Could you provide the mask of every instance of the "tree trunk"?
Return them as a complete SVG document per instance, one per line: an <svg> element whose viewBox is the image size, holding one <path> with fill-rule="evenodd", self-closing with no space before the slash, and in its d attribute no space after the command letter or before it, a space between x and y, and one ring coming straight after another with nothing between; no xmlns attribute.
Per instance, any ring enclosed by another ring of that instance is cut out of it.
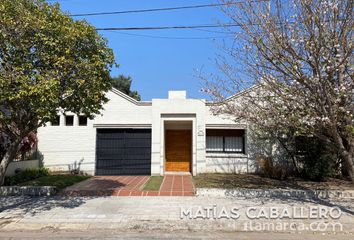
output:
<svg viewBox="0 0 354 240"><path fill-rule="evenodd" d="M0 186L2 186L4 184L5 176L6 171L8 166L15 158L18 151L19 143L12 143L14 144L10 144L5 155L4 156L1 160L0 165Z"/></svg>
<svg viewBox="0 0 354 240"><path fill-rule="evenodd" d="M343 140L340 134L338 133L337 128L334 124L331 129L331 133L338 148L338 152L340 156L344 162L344 166L343 166L348 174L352 182L354 183L354 143L351 138L347 139L346 139L348 143L347 146L344 145Z"/></svg>
<svg viewBox="0 0 354 240"><path fill-rule="evenodd" d="M349 176L353 183L354 183L354 156L352 152L352 151L345 151L340 153L341 156L344 161L344 166Z"/></svg>

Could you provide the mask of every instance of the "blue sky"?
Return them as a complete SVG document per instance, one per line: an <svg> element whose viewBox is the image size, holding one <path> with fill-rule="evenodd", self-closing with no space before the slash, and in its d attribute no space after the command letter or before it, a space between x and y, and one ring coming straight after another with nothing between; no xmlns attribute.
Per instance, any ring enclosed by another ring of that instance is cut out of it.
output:
<svg viewBox="0 0 354 240"><path fill-rule="evenodd" d="M109 45L114 51L116 60L120 67L111 71L113 76L121 74L130 75L133 79L132 89L137 90L141 95L143 100L150 100L154 98L166 98L168 90L186 90L189 98L208 98L205 94L200 92L202 85L201 81L195 76L198 69L202 68L210 73L216 69L213 60L218 50L217 46L226 34L208 31L222 31L222 29L209 28L204 30L191 29L187 30L155 30L116 32L99 32L109 40ZM86 20L96 27L133 27L187 25L215 24L220 21L227 21L223 15L217 7L212 8L190 9L144 13L135 13L116 15L94 16L85 17ZM190 0L186 1L176 0L64 0L58 0L63 10L73 14L130 10L184 6L216 3L215 1L201 0ZM204 38L217 38L213 39L165 39L126 35L127 34L141 34L161 37ZM75 17L79 19L83 17Z"/></svg>

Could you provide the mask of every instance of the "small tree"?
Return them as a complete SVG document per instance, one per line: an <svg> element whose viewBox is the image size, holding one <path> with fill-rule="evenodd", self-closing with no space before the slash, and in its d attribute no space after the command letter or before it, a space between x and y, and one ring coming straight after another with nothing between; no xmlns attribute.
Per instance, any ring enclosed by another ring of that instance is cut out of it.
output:
<svg viewBox="0 0 354 240"><path fill-rule="evenodd" d="M140 94L136 91L132 91L131 89L132 79L130 76L119 75L118 77L112 77L111 79L113 87L121 91L131 97L139 101L141 100Z"/></svg>
<svg viewBox="0 0 354 240"><path fill-rule="evenodd" d="M115 64L112 50L107 47L107 41L98 34L94 28L84 21L76 21L60 11L59 5L51 5L42 0L1 0L0 5L0 136L6 140L6 150L0 157L0 185L3 184L4 176L7 166L15 157L23 146L23 139L48 121L55 119L58 110L69 111L86 114L89 118L100 112L102 104L106 102L105 92L112 88L109 79L109 69Z"/></svg>
<svg viewBox="0 0 354 240"><path fill-rule="evenodd" d="M242 3L228 5L222 10L232 20L234 26L225 28L236 38L230 48L227 44L223 50L228 54L217 61L220 70L225 74L226 78L217 77L206 80L206 91L212 95L214 99L225 103L214 109L217 112L223 112L245 119L266 131L282 134L290 134L289 129L295 130L295 135L316 136L338 153L353 182L354 180L354 105L353 60L352 56L353 48L353 0L301 0L285 1L276 0L272 1L246 1ZM257 85L250 91L245 91L242 98L236 103L230 99L226 100L226 96L242 90L253 85ZM233 1L223 1L228 4Z"/></svg>

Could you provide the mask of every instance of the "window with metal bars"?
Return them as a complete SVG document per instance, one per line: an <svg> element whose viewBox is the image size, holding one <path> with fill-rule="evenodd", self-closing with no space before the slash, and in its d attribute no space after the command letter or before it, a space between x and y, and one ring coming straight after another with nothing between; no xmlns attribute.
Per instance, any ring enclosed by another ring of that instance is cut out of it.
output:
<svg viewBox="0 0 354 240"><path fill-rule="evenodd" d="M237 130L231 129L212 129L208 130L207 128L206 143L206 151L209 152L214 152L237 153L245 153L245 131L243 130L235 129Z"/></svg>

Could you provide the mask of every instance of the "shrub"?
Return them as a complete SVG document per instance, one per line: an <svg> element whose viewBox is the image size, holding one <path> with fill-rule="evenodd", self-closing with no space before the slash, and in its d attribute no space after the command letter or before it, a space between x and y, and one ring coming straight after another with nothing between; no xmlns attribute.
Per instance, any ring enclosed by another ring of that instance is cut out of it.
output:
<svg viewBox="0 0 354 240"><path fill-rule="evenodd" d="M302 171L302 177L317 181L322 181L329 177L333 177L337 174L336 173L334 165L336 158L336 156L332 154L327 153L314 157L308 156L304 159L304 163Z"/></svg>
<svg viewBox="0 0 354 240"><path fill-rule="evenodd" d="M334 177L340 173L340 169L338 163L337 165L338 159L337 153L328 147L326 143L317 138L311 137L298 137L296 145L297 153L297 157L299 160L301 167L300 171L301 177L317 181L322 181L329 177Z"/></svg>
<svg viewBox="0 0 354 240"><path fill-rule="evenodd" d="M13 176L7 177L5 177L5 183L4 185L10 186L12 185L16 185L20 183L29 181L41 177L50 175L49 174L49 170L46 168L38 168L36 169L27 169L22 171L18 173Z"/></svg>
<svg viewBox="0 0 354 240"><path fill-rule="evenodd" d="M289 175L289 169L284 165L278 164L274 164L274 162L271 157L259 156L258 155L257 160L259 168L260 174L266 177L275 179L282 180L286 179Z"/></svg>

